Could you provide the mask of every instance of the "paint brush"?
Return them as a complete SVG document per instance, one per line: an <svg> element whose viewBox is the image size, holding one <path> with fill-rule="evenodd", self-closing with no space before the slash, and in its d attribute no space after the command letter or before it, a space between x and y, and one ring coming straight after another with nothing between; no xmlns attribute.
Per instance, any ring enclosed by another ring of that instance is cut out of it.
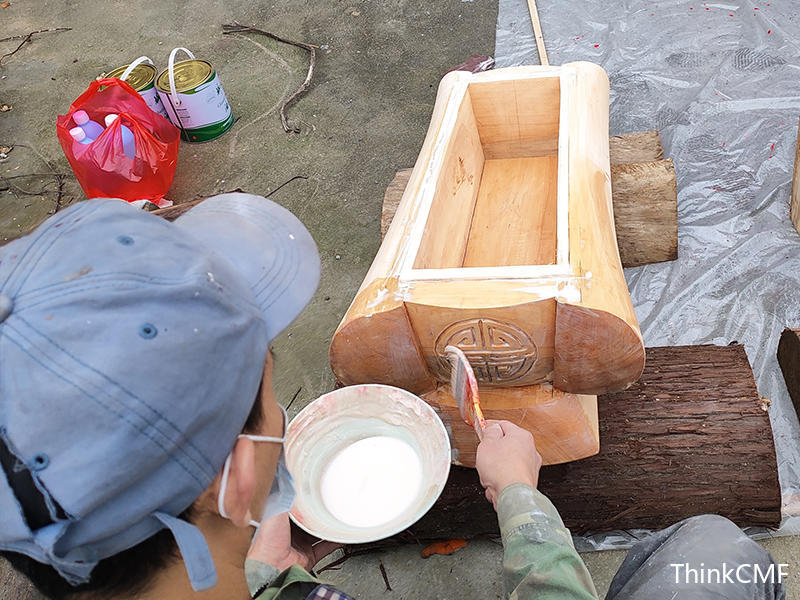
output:
<svg viewBox="0 0 800 600"><path fill-rule="evenodd" d="M450 383L453 395L457 402L462 419L469 425L474 428L479 440L482 440L483 434L486 424L480 404L477 383L473 369L463 351L457 347L450 345L445 348L446 355L451 365L451 376Z"/></svg>

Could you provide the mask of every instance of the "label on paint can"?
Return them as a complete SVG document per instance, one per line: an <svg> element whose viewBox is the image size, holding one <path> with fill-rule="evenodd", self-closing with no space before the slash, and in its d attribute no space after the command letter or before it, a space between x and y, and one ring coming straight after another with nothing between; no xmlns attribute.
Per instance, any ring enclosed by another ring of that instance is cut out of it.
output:
<svg viewBox="0 0 800 600"><path fill-rule="evenodd" d="M155 88L155 82L157 71L155 67L151 64L146 64L142 63L138 64L132 63L134 65L126 77L122 78L131 65L125 65L115 69L108 73L107 77L119 78L125 81L133 87L145 101L149 108L165 118L169 119L160 97ZM148 60L145 56L136 61L140 61L144 59Z"/></svg>
<svg viewBox="0 0 800 600"><path fill-rule="evenodd" d="M156 79L155 86L171 122L181 129L181 137L188 142L198 142L212 140L227 131L233 124L233 115L218 76L209 62L201 60L192 59L173 64L175 49L170 58L170 65ZM171 75L174 83L174 92L170 81Z"/></svg>

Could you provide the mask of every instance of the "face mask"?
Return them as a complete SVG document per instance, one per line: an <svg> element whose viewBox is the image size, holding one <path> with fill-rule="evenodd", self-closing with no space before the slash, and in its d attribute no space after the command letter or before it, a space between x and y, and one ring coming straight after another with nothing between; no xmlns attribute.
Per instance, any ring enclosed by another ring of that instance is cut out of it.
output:
<svg viewBox="0 0 800 600"><path fill-rule="evenodd" d="M290 510L295 498L295 491L292 478L285 461L285 453L282 449L270 492L265 502L261 517L261 521ZM228 455L223 470L218 500L218 511L223 518L231 519L223 507L230 467L231 455ZM283 437L276 437L241 434L237 438L247 438L256 442L277 443L284 444L288 420L288 416L285 409L281 406L284 421L283 428ZM250 519L249 524L257 528L261 523Z"/></svg>

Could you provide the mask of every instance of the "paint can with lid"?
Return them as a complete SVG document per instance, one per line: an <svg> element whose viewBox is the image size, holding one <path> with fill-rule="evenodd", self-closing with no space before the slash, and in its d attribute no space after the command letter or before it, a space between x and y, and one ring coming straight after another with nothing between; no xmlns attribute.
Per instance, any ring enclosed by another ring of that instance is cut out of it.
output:
<svg viewBox="0 0 800 600"><path fill-rule="evenodd" d="M181 137L188 142L200 142L215 139L230 129L234 120L233 115L216 71L208 61L195 59L194 55L187 49L179 47L172 50L169 59L167 68L157 76L155 86L171 122L181 130ZM175 63L175 56L180 51L184 52L190 59Z"/></svg>
<svg viewBox="0 0 800 600"><path fill-rule="evenodd" d="M113 70L106 75L110 78L117 78L130 84L133 88L145 101L150 109L159 114L165 118L169 119L160 97L155 88L155 83L157 70L150 58L146 56L141 56L128 65L122 66Z"/></svg>

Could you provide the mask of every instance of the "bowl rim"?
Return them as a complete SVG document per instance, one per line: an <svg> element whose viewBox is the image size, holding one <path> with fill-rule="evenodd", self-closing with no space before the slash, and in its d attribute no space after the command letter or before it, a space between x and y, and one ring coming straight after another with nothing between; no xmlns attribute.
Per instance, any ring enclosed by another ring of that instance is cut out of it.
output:
<svg viewBox="0 0 800 600"><path fill-rule="evenodd" d="M403 531L424 517L439 498L448 480L452 463L452 446L449 433L440 416L426 401L419 396L405 389L389 385L377 383L347 385L322 394L299 411L291 420L287 426L286 439L292 426L304 412L310 409L314 404L331 395L339 394L344 390L357 387L379 388L400 391L405 395L411 397L434 417L433 422L437 423L437 428L442 434L447 443L447 449L443 457L446 464L444 475L441 481L436 483L436 491L420 509L415 518L409 522L403 522L402 527L389 529L386 533L360 536L346 535L327 536L323 538L316 532L307 527L294 513L292 508L289 512L289 517L300 529L318 538L337 543L352 544L367 543L385 539ZM365 532L375 528L364 528Z"/></svg>

